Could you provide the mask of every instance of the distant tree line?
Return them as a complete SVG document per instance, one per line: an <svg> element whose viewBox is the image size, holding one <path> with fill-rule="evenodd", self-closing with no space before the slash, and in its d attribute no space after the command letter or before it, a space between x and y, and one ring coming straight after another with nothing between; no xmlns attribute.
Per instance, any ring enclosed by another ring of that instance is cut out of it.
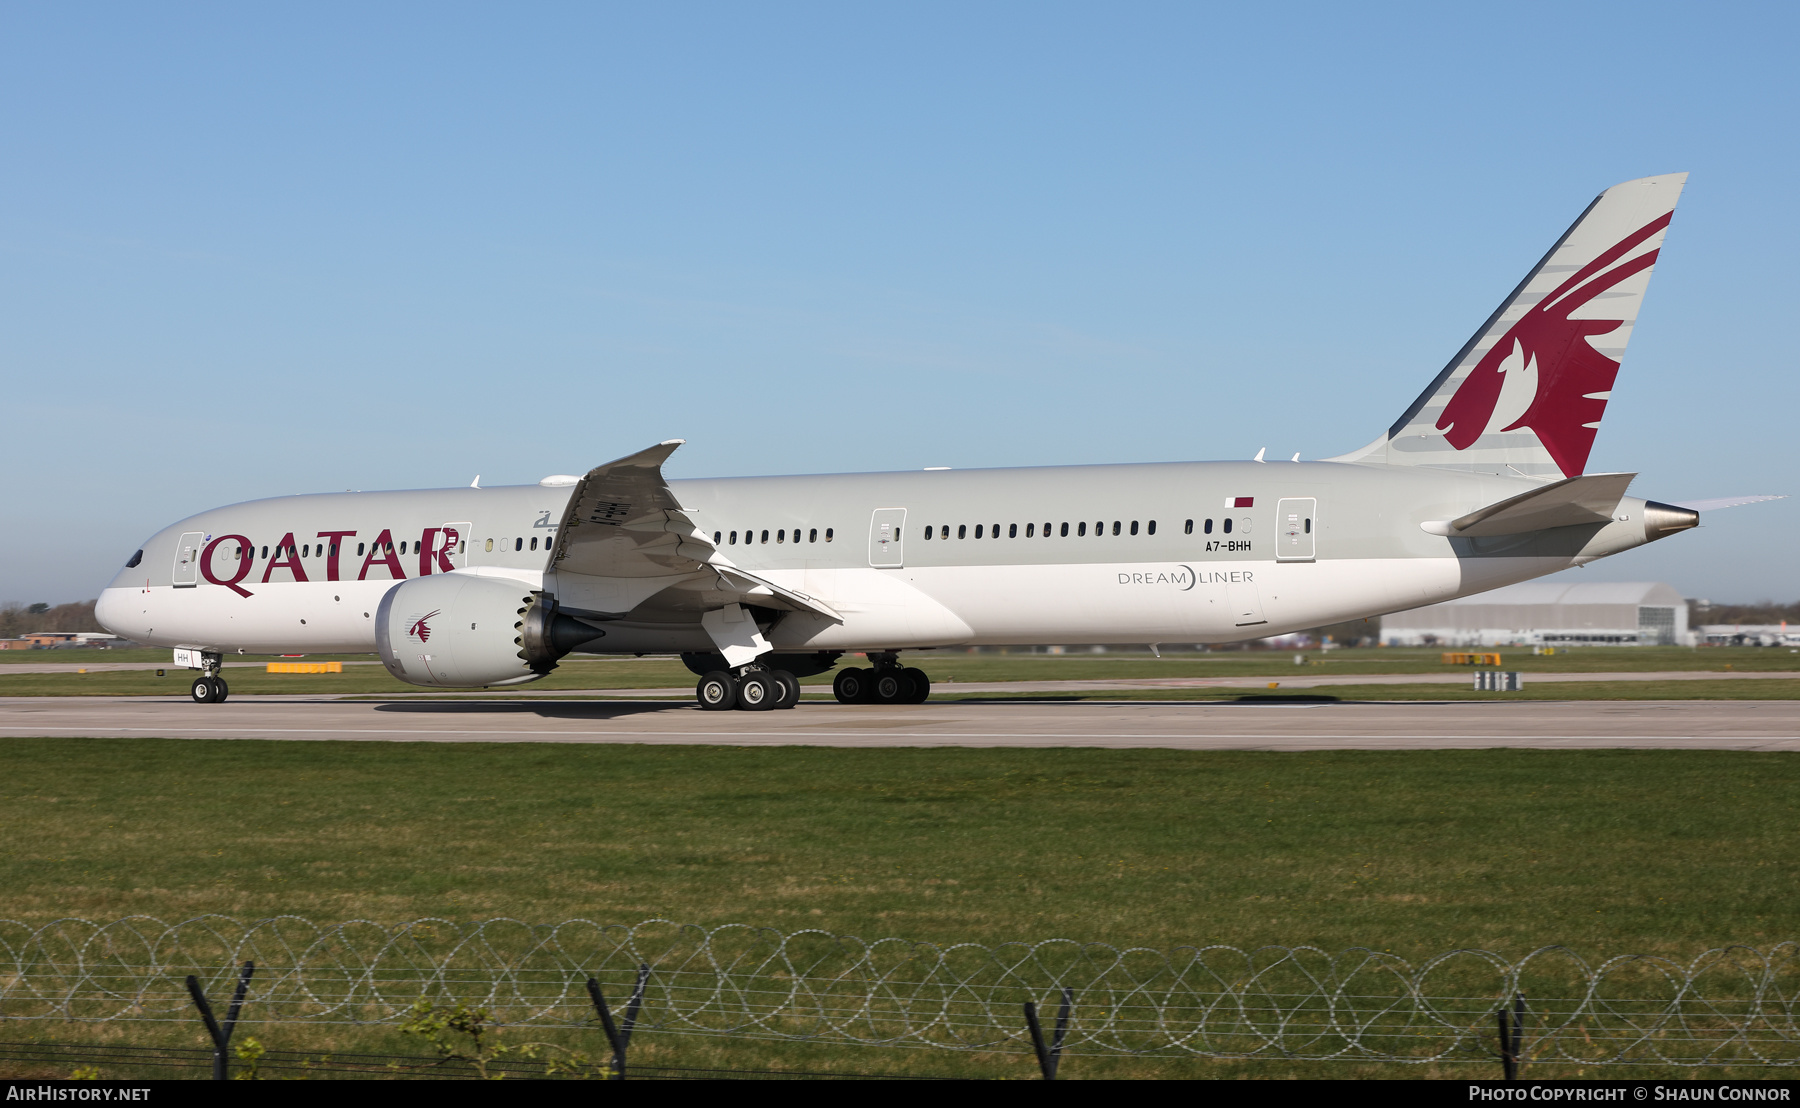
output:
<svg viewBox="0 0 1800 1108"><path fill-rule="evenodd" d="M16 601L10 601L0 605L0 638L14 638L37 632L99 632L103 630L95 618L95 600L51 606L47 603L24 604Z"/></svg>
<svg viewBox="0 0 1800 1108"><path fill-rule="evenodd" d="M1782 603L1767 600L1750 604L1703 604L1689 600L1689 626L1706 624L1778 624L1785 622L1800 624L1800 603Z"/></svg>

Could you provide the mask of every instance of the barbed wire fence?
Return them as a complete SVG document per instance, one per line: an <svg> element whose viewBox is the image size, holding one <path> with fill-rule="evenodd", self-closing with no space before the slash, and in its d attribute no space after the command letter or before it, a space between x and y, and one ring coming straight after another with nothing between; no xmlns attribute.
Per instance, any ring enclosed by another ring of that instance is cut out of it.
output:
<svg viewBox="0 0 1800 1108"><path fill-rule="evenodd" d="M389 927L361 920L323 926L293 915L247 922L209 915L171 924L139 915L103 923L66 918L36 927L0 920L0 1023L129 1024L195 1020L189 975L214 998L230 996L243 984L242 963L256 965L243 995L239 1025L400 1025L420 1002L481 1007L495 1026L596 1027L590 977L610 999L641 994L637 1032L1031 1054L1034 1040L1020 1012L1028 1001L1065 1027L1061 1053L1404 1063L1497 1062L1496 1014L1528 1006L1506 1050L1521 1064L1800 1067L1800 946L1714 948L1685 963L1650 955L1617 956L1592 965L1568 948L1545 947L1516 960L1482 950L1454 950L1416 962L1371 949L1187 946L1165 950L1068 941L947 945L736 925L706 928L655 919L624 927L577 919L541 926L503 918L468 924L428 918Z"/></svg>

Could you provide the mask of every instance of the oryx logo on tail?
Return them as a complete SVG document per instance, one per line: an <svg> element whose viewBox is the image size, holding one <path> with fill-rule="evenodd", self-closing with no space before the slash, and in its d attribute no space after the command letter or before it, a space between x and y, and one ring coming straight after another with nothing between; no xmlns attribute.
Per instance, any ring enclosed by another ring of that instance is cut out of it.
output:
<svg viewBox="0 0 1800 1108"><path fill-rule="evenodd" d="M1575 273L1526 312L1483 357L1449 401L1435 425L1453 448L1465 451L1483 435L1530 427L1567 477L1583 471L1620 364L1587 340L1614 332L1626 322L1623 318L1574 318L1575 313L1632 276L1653 266L1660 249L1651 249L1620 263L1621 259L1668 226L1671 215L1666 213L1623 239Z"/></svg>
<svg viewBox="0 0 1800 1108"><path fill-rule="evenodd" d="M1331 460L1421 466L1547 480L1583 474L1686 175L1671 174L1623 182L1598 196L1388 430L1366 448Z"/></svg>

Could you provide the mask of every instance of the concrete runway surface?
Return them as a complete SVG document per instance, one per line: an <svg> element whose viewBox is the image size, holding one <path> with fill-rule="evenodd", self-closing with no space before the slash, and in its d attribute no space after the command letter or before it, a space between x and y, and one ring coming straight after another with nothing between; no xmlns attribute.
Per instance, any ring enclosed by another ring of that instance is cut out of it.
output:
<svg viewBox="0 0 1800 1108"><path fill-rule="evenodd" d="M1595 749L1606 748L1800 751L1800 701L1707 701L1430 703L1246 703L961 701L890 707L809 701L789 711L708 713L686 700L428 699L344 700L313 696L243 696L221 705L196 705L184 697L25 697L0 699L0 736L128 736L197 739L626 743L870 747L1147 747L1202 750Z"/></svg>

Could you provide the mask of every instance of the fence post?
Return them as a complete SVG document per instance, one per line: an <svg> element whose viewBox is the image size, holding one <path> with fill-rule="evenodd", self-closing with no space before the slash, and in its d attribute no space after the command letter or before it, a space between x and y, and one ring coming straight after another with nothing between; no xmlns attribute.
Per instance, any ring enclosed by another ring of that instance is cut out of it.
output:
<svg viewBox="0 0 1800 1108"><path fill-rule="evenodd" d="M213 1060L213 1080L223 1081L228 1079L228 1046L240 1013L254 969L254 961L246 961L243 965L225 1023L221 1028L195 975L186 976L186 986L201 1016L214 1045Z"/></svg>
<svg viewBox="0 0 1800 1108"><path fill-rule="evenodd" d="M613 1052L611 1080L623 1080L626 1075L626 1054L642 1003L650 971L648 964L640 964L634 989L626 1010L622 1028L616 1025L596 979L591 976L587 980L586 987Z"/></svg>
<svg viewBox="0 0 1800 1108"><path fill-rule="evenodd" d="M1496 1012L1504 1080L1509 1081L1517 1080L1522 1050L1525 1004L1522 993L1515 993L1510 1013L1504 1000Z"/></svg>
<svg viewBox="0 0 1800 1108"><path fill-rule="evenodd" d="M1043 1078L1048 1081L1055 1080L1066 1035L1072 1006L1073 992L1071 988L1064 988L1061 992L1061 1001L1053 1041L1046 1044L1038 1016L1037 1005L1032 1001L1025 1002L1023 1007L1026 1021Z"/></svg>

